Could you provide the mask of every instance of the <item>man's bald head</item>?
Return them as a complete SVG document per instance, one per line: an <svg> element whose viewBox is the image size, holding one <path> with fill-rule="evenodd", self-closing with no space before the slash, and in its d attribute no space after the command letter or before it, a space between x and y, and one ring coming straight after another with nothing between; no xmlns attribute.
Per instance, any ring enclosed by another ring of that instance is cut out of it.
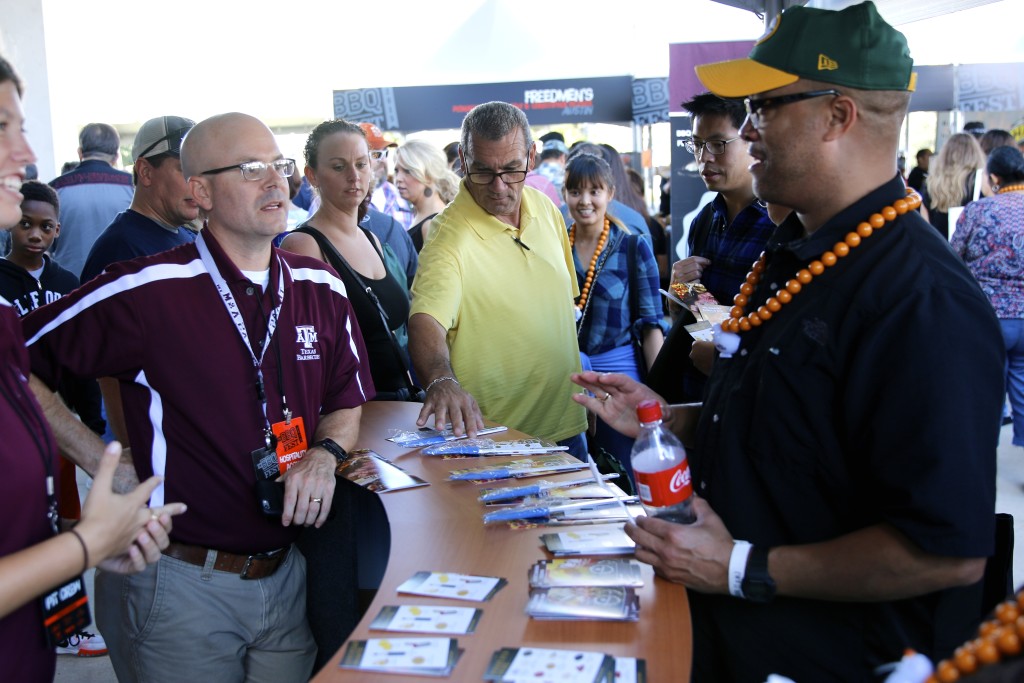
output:
<svg viewBox="0 0 1024 683"><path fill-rule="evenodd" d="M272 138L273 134L263 122L247 114L232 112L214 116L198 123L189 131L182 142L181 151L182 172L187 179L209 169L246 161L244 154L245 147L251 135L264 135ZM240 153L242 157L236 158Z"/></svg>
<svg viewBox="0 0 1024 683"><path fill-rule="evenodd" d="M287 182L280 169L270 168L283 157L272 131L258 119L242 113L228 113L209 118L195 125L182 142L181 153L182 173L187 178L193 199L207 217L207 227L223 244L233 240L255 243L262 255L265 239L284 231L286 226ZM243 173L241 166L250 163L263 164L262 171Z"/></svg>

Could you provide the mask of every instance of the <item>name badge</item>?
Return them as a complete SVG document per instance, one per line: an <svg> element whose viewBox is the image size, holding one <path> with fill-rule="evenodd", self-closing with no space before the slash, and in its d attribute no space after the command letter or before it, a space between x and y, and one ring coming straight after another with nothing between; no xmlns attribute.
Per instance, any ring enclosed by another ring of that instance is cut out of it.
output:
<svg viewBox="0 0 1024 683"><path fill-rule="evenodd" d="M64 640L87 627L91 620L84 580L81 575L41 597L44 627L49 645L53 649Z"/></svg>
<svg viewBox="0 0 1024 683"><path fill-rule="evenodd" d="M284 421L276 423L271 426L272 432L277 439L276 452L279 469L282 474L292 465L300 461L308 447L307 436L302 417L292 417L290 421Z"/></svg>

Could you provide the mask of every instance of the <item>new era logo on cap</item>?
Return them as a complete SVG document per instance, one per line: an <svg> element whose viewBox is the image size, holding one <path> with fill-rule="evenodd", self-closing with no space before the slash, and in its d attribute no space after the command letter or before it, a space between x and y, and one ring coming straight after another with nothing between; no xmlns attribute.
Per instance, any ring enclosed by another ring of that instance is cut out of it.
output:
<svg viewBox="0 0 1024 683"><path fill-rule="evenodd" d="M818 59L818 65L817 67L819 71L826 70L835 70L839 68L839 63L823 54L819 54Z"/></svg>

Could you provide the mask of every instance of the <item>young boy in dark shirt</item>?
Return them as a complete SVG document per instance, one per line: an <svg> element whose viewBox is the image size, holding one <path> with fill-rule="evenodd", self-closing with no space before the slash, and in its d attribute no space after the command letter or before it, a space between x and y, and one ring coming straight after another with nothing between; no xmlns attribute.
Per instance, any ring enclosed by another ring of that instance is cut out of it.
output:
<svg viewBox="0 0 1024 683"><path fill-rule="evenodd" d="M58 200L56 192L47 185L34 181L26 181L22 186L21 191L24 197L22 204L23 217L17 225L10 229L12 247L5 260L0 261L0 294L12 304L20 318L45 303L56 300L79 285L78 277L58 265L45 253L60 232Z"/></svg>
<svg viewBox="0 0 1024 683"><path fill-rule="evenodd" d="M60 232L58 194L49 185L35 181L26 181L22 186L22 220L10 229L11 251L0 263L0 296L10 302L20 318L37 308L56 300L79 286L79 278L54 262L46 252ZM66 377L61 384L60 393L65 402L78 413L84 423L100 435L106 426L101 414L99 386L95 380ZM64 519L80 519L81 511L74 464L62 457L60 468L59 510ZM105 655L108 649L100 636L82 631L65 641L57 648L58 654L72 654L82 656Z"/></svg>

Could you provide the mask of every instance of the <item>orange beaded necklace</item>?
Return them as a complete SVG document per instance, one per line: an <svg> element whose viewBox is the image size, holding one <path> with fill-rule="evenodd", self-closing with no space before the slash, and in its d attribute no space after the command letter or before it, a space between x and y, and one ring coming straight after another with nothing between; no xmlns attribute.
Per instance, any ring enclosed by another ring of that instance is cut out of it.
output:
<svg viewBox="0 0 1024 683"><path fill-rule="evenodd" d="M823 253L820 258L810 262L807 267L801 270L761 306L756 311L746 314L745 308L756 288L765 269L766 253L762 252L733 301L734 305L730 311L730 318L721 323L722 331L734 333L745 332L766 322L818 275L822 274L826 268L834 266L840 258L847 256L850 250L859 246L862 240L898 216L918 208L922 202L921 196L912 189L907 189L907 199L900 199L871 216L846 235L844 240L836 243L831 250Z"/></svg>
<svg viewBox="0 0 1024 683"><path fill-rule="evenodd" d="M1024 191L1024 183L1017 183L1019 184L1014 184L1003 187L998 190L996 194L1002 194L1011 192L1015 192Z"/></svg>
<svg viewBox="0 0 1024 683"><path fill-rule="evenodd" d="M604 226L597 243L594 254L591 259L576 307L578 310L583 311L586 305L595 275L595 270L599 257L603 250L610 233L611 223L607 216L604 221ZM569 231L569 240L571 248L575 244L576 226L574 222Z"/></svg>
<svg viewBox="0 0 1024 683"><path fill-rule="evenodd" d="M997 663L1004 657L1018 656L1021 652L1024 634L1024 592L1018 592L1016 597L999 604L994 610L993 619L982 622L978 629L978 637L969 641L955 650L951 658L938 662L934 673L927 679L925 683L950 683L973 673L983 666Z"/></svg>

